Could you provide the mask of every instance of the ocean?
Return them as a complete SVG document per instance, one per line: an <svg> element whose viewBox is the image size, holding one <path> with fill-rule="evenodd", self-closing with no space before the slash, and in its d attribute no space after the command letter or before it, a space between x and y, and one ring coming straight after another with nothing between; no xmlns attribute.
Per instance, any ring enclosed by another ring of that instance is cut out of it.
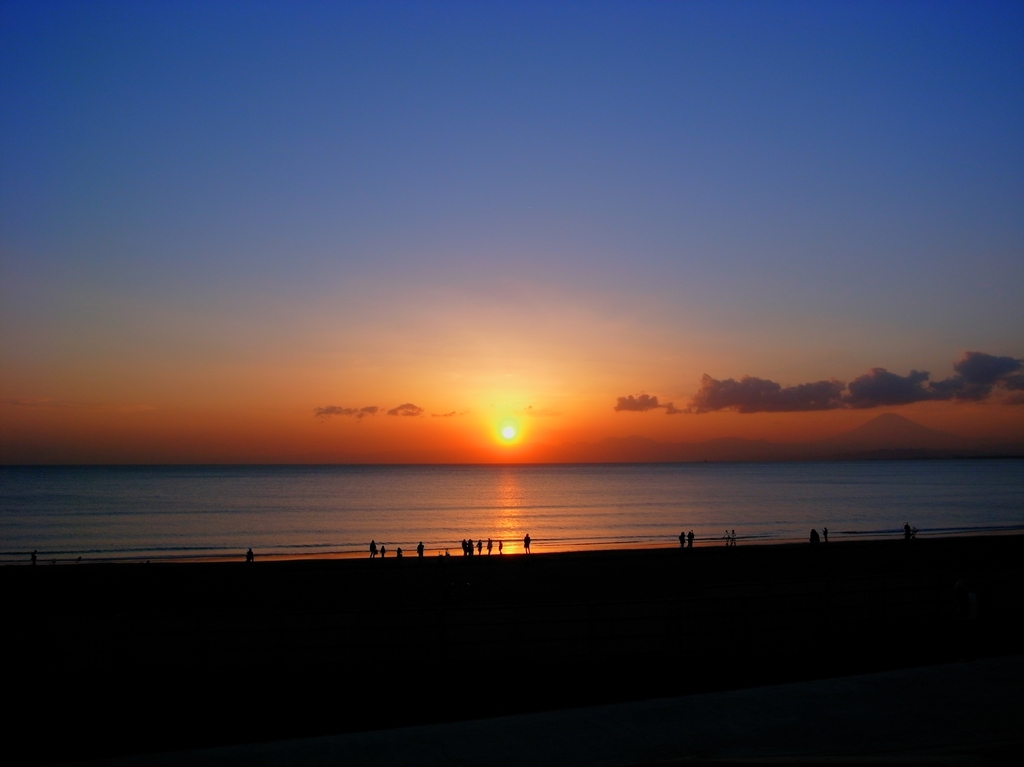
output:
<svg viewBox="0 0 1024 767"><path fill-rule="evenodd" d="M34 549L43 562L170 559L239 558L251 546L259 557L365 556L370 539L411 556L420 540L432 556L447 550L459 555L462 538L501 541L507 553L522 552L522 538L529 532L534 552L612 548L677 546L679 531L693 529L696 545L721 545L724 532L735 530L738 545L807 539L810 529L828 527L830 540L898 537L906 521L924 536L1024 531L1024 460L973 460L500 466L191 466L142 467L0 467L0 562L26 562Z"/></svg>

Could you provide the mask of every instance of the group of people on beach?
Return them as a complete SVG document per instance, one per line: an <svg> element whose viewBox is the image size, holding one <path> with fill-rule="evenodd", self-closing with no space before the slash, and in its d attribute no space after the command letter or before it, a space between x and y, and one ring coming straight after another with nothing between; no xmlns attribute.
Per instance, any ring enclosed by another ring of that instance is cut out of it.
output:
<svg viewBox="0 0 1024 767"><path fill-rule="evenodd" d="M472 539L463 539L461 545L464 556L473 556L474 552L474 545ZM475 545L477 555L482 555L484 544L481 538ZM488 556L492 555L493 546L493 542L491 538L487 538L486 547ZM498 544L499 554L501 554L503 549L503 543L499 540Z"/></svg>
<svg viewBox="0 0 1024 767"><path fill-rule="evenodd" d="M375 540L371 540L369 545L370 557L372 559L377 557L378 553L382 559L386 556L386 546L382 543L379 548L379 553ZM395 552L396 558L402 559L403 555L403 551L401 547L397 547ZM422 557L423 545L421 541L417 548L418 556Z"/></svg>
<svg viewBox="0 0 1024 767"><path fill-rule="evenodd" d="M488 556L492 554L495 542L489 537L485 542L479 538L475 544L471 538L462 539L461 545L464 557L471 557L475 554L481 556L485 547ZM821 543L828 543L828 527L822 527L821 534L815 528L810 531L810 544L815 547ZM695 537L694 530L680 532L678 539L682 549L692 549ZM374 539L369 544L370 559L386 556L386 548L382 543L379 547ZM736 546L737 538L736 531L727 529L723 536L726 546ZM917 528L906 523L903 528L904 538L908 541L917 536ZM528 533L523 540L524 553L530 554L531 538ZM422 559L426 550L421 540L416 547L417 557ZM251 563L256 559L253 550L249 548L245 556L246 563ZM503 540L497 540L498 555L503 554ZM395 551L396 558L402 558L403 552L401 547L397 547ZM36 561L36 554L33 551L31 559L33 565ZM439 551L439 556L450 556L447 549L443 555Z"/></svg>
<svg viewBox="0 0 1024 767"><path fill-rule="evenodd" d="M493 539L488 538L484 544L483 539L478 539L475 545L472 539L468 538L461 541L463 556L468 557L474 556L474 549L477 556L482 555L485 547L488 557L492 554L495 547ZM382 543L379 548L375 540L371 540L369 547L370 559L378 557L384 558L386 554L386 548ZM530 554L531 537L528 533L524 538L523 544L525 553ZM421 540L416 547L417 557L423 559L425 548ZM502 540L497 540L497 550L499 555L503 554L504 545ZM396 558L402 558L402 547L396 547ZM450 556L446 548L443 555L439 551L439 556ZM249 554L246 559L249 561Z"/></svg>

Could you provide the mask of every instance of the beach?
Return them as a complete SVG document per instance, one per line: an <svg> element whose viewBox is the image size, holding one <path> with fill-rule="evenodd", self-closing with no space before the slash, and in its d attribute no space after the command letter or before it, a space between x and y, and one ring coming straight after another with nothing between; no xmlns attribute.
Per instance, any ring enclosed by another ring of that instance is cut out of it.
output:
<svg viewBox="0 0 1024 767"><path fill-rule="evenodd" d="M996 536L832 543L487 556L284 561L237 563L105 564L0 568L0 583L11 607L3 657L16 660L14 689L22 702L11 728L19 763L40 763L427 724L757 686L1016 653L1024 649L1015 621L1024 605L1024 536Z"/></svg>

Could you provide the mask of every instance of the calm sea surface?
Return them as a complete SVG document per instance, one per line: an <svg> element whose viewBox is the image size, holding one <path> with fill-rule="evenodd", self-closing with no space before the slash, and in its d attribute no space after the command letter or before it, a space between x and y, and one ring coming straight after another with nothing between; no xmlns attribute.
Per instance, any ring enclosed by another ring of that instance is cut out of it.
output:
<svg viewBox="0 0 1024 767"><path fill-rule="evenodd" d="M458 550L462 537L502 540L509 552L521 552L523 535L530 533L534 551L677 545L678 531L694 529L697 544L719 544L725 528L734 529L741 544L806 538L810 528L828 526L831 539L897 536L906 520L924 535L1024 531L1024 460L950 461L524 466L98 467L0 468L0 560L23 562L34 549L42 560L237 557L250 546L260 555L289 556L363 554L371 539L410 554L420 539L431 552Z"/></svg>

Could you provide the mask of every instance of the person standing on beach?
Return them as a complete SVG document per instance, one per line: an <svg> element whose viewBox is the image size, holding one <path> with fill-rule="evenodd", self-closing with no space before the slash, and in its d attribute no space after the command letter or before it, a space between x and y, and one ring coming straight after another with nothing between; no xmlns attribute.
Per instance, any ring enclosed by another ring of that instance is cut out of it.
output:
<svg viewBox="0 0 1024 767"><path fill-rule="evenodd" d="M530 550L531 539L528 533L524 538L524 548L526 553L529 554Z"/></svg>
<svg viewBox="0 0 1024 767"><path fill-rule="evenodd" d="M483 544L482 539L478 539L477 546L476 545L477 551L477 555L482 555Z"/></svg>
<svg viewBox="0 0 1024 767"><path fill-rule="evenodd" d="M402 558L402 550L399 546L396 550L396 558Z"/></svg>
<svg viewBox="0 0 1024 767"><path fill-rule="evenodd" d="M489 538L487 542L487 550L488 556L490 556L492 552L493 543L491 538Z"/></svg>
<svg viewBox="0 0 1024 767"><path fill-rule="evenodd" d="M254 562L254 554L251 546L246 553L245 560L247 564Z"/></svg>
<svg viewBox="0 0 1024 767"><path fill-rule="evenodd" d="M424 554L424 546L422 541L420 541L417 547L417 554L419 558L422 558Z"/></svg>
<svg viewBox="0 0 1024 767"><path fill-rule="evenodd" d="M500 556L503 552L503 543L500 539L498 543L498 548L499 554Z"/></svg>
<svg viewBox="0 0 1024 767"><path fill-rule="evenodd" d="M33 550L31 554L31 565L34 566L37 564L37 550Z"/></svg>
<svg viewBox="0 0 1024 767"><path fill-rule="evenodd" d="M686 531L682 531L678 536L680 543L681 548L686 548Z"/></svg>
<svg viewBox="0 0 1024 767"><path fill-rule="evenodd" d="M377 548L375 540L371 540L369 547L370 555L371 559L377 557Z"/></svg>
<svg viewBox="0 0 1024 767"><path fill-rule="evenodd" d="M694 537L694 533L691 529L687 535L688 548L692 549L693 545Z"/></svg>
<svg viewBox="0 0 1024 767"><path fill-rule="evenodd" d="M384 558L386 550L384 545L382 544L380 547L380 555L382 559Z"/></svg>
<svg viewBox="0 0 1024 767"><path fill-rule="evenodd" d="M822 533L823 541L826 545L828 542L828 528L823 526Z"/></svg>

